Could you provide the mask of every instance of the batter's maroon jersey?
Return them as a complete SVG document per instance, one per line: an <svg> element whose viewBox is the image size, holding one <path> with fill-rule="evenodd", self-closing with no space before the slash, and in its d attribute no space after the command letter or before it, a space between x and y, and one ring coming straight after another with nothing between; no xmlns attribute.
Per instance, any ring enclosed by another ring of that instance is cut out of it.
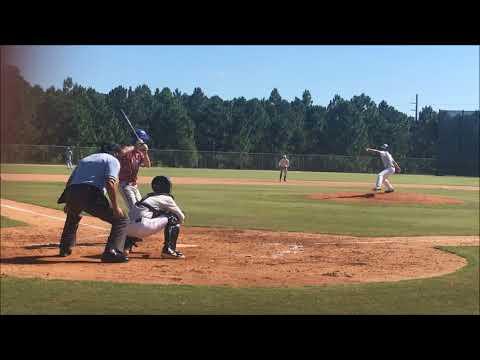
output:
<svg viewBox="0 0 480 360"><path fill-rule="evenodd" d="M139 169L145 158L145 155L140 151L135 149L122 156L119 160L121 166L119 176L119 182L126 182L130 185L136 185L137 177Z"/></svg>

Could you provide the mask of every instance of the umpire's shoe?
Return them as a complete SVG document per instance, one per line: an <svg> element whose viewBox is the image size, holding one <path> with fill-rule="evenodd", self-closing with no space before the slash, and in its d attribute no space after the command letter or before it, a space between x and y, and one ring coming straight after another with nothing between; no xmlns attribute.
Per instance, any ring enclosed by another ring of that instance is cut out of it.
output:
<svg viewBox="0 0 480 360"><path fill-rule="evenodd" d="M129 262L127 261L129 260L128 256L121 252L115 249L110 249L102 254L101 259L102 262L113 263Z"/></svg>

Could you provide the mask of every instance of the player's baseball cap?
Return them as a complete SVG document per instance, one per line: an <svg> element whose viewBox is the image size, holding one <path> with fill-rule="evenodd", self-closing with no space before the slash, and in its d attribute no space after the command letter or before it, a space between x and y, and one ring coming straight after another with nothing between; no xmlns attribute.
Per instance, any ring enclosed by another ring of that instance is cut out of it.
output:
<svg viewBox="0 0 480 360"><path fill-rule="evenodd" d="M380 147L385 150L388 149L389 145L388 144L384 144Z"/></svg>

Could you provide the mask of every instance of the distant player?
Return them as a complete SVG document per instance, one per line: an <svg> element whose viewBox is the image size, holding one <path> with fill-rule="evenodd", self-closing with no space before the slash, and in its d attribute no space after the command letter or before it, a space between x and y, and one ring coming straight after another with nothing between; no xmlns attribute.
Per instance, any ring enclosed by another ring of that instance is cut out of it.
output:
<svg viewBox="0 0 480 360"><path fill-rule="evenodd" d="M382 185L385 184L386 191L384 192L389 193L394 192L394 189L392 185L388 180L388 176L394 174L396 171L400 173L401 169L395 161L392 156L388 151L388 144L383 144L381 147L382 151L368 148L365 151L379 154L384 165L385 169L378 174L375 188L372 190L377 191L381 191Z"/></svg>
<svg viewBox="0 0 480 360"><path fill-rule="evenodd" d="M65 152L65 154L66 164L67 168L72 169L73 167L72 159L73 157L73 152L70 147L71 146L68 146Z"/></svg>
<svg viewBox="0 0 480 360"><path fill-rule="evenodd" d="M287 155L283 155L282 159L280 160L278 165L280 169L280 176L279 180L281 183L282 177L282 173L283 175L283 179L285 183L289 165L289 160L287 159Z"/></svg>
<svg viewBox="0 0 480 360"><path fill-rule="evenodd" d="M138 129L137 132L141 140L136 142L135 146L126 146L122 147L121 155L119 159L121 166L119 177L119 190L129 210L142 198L138 188L137 181L139 169L141 167L151 167L151 162L148 153L148 147L145 142L149 140L149 137L145 131Z"/></svg>
<svg viewBox="0 0 480 360"><path fill-rule="evenodd" d="M172 184L169 178L164 176L156 176L151 183L153 192L148 194L135 205L130 211L129 215L130 219L130 223L127 228L127 238L125 244L124 252L128 254L137 243L146 237L153 235L162 231L164 232L164 242L161 257L169 259L182 259L186 257L180 252L176 250L176 245L180 230L180 225L185 219L185 215L176 203L172 194Z"/></svg>

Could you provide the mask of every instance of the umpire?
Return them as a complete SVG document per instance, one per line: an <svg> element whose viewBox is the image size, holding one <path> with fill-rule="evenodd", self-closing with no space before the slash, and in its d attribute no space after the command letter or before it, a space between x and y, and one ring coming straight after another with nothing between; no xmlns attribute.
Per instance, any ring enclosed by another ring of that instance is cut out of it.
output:
<svg viewBox="0 0 480 360"><path fill-rule="evenodd" d="M115 144L102 146L101 152L90 155L80 160L77 166L67 182L65 190L57 201L59 204L66 203L65 210L67 215L60 242L60 256L65 257L70 255L76 242L76 234L81 217L81 212L84 211L112 225L106 246L101 258L102 262L127 262L128 258L123 252L125 243L128 220L120 207L117 199L118 179L120 168L120 164L118 159L120 147ZM111 205L104 194L108 193Z"/></svg>

